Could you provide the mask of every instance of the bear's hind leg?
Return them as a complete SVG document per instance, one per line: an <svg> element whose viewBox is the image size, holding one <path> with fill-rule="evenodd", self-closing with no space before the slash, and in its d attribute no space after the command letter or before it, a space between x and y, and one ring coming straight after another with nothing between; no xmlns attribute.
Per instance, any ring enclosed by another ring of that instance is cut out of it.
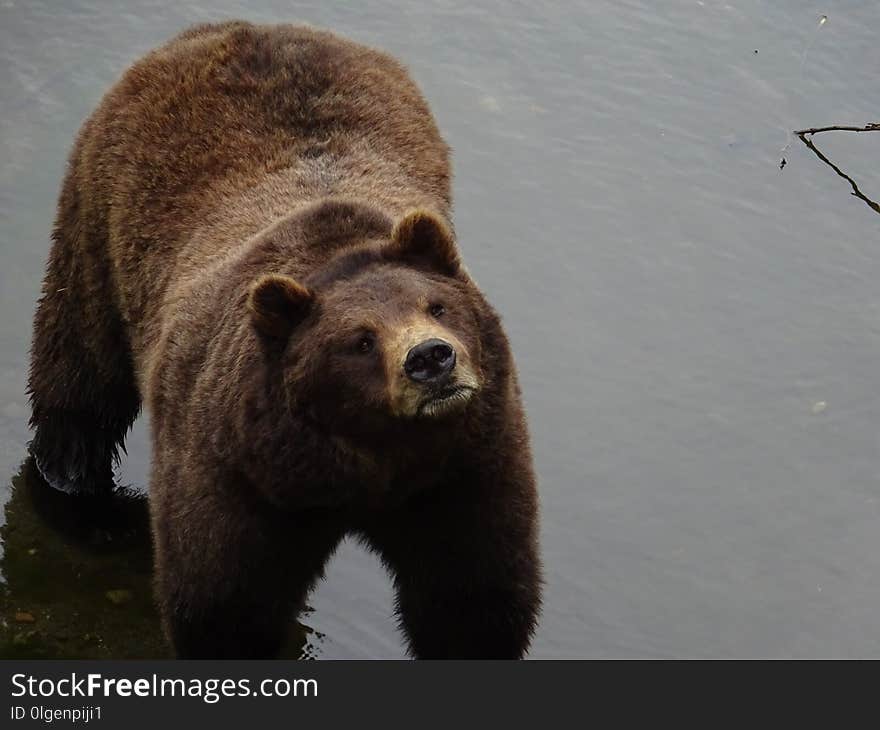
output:
<svg viewBox="0 0 880 730"><path fill-rule="evenodd" d="M81 224L71 172L62 192L43 289L35 317L28 388L32 410L30 425L35 432L29 448L42 475L51 486L64 492L100 494L112 489L112 468L127 431L140 410L140 396L135 382L128 339L113 298L109 261L100 233Z"/></svg>

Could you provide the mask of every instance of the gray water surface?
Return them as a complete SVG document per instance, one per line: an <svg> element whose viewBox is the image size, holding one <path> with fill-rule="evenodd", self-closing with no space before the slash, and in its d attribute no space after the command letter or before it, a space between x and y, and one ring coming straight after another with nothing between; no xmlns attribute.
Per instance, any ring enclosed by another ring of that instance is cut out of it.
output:
<svg viewBox="0 0 880 730"><path fill-rule="evenodd" d="M547 581L544 613L531 655L536 658L639 657L880 656L880 218L788 131L802 127L880 121L880 8L875 0L816 3L801 0L525 2L230 2L130 2L2 0L0 18L0 500L8 499L25 457L28 411L24 394L31 318L41 279L57 192L73 134L128 63L192 22L239 17L262 22L310 22L391 51L411 68L455 153L456 225L464 258L482 288L504 316L521 374L542 493L542 539ZM402 657L388 580L375 558L346 542L312 599L310 652L322 658ZM53 628L23 587L57 563L21 566L44 553L24 545L0 567L10 598L5 619L25 647ZM880 198L880 134L826 133L813 141L874 199ZM120 480L145 490L149 457L143 421L136 424ZM37 612L34 622L17 625L11 611ZM103 611L105 586L87 585ZM7 510L7 523L22 517L18 507Z"/></svg>

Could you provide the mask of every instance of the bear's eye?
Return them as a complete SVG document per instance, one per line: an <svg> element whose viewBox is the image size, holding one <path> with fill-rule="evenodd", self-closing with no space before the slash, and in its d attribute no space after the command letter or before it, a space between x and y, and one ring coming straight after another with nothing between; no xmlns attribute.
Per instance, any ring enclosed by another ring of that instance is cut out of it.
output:
<svg viewBox="0 0 880 730"><path fill-rule="evenodd" d="M442 316L445 312L445 307L441 304L437 303L432 305L428 308L430 313L433 317L438 318Z"/></svg>
<svg viewBox="0 0 880 730"><path fill-rule="evenodd" d="M358 340L357 345L357 351L363 354L367 354L373 351L375 345L374 340L371 336L365 335Z"/></svg>

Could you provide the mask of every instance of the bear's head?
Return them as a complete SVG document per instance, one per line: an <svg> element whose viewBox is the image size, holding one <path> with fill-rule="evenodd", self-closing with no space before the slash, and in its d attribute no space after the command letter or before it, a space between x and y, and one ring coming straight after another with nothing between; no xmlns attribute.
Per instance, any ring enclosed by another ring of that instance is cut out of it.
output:
<svg viewBox="0 0 880 730"><path fill-rule="evenodd" d="M385 433L390 422L412 429L460 417L483 385L479 319L482 299L461 265L452 233L440 216L420 209L403 216L388 237L347 248L303 281L270 272L252 283L248 301L252 322L260 337L280 353L286 389L299 411L304 409L336 432Z"/></svg>

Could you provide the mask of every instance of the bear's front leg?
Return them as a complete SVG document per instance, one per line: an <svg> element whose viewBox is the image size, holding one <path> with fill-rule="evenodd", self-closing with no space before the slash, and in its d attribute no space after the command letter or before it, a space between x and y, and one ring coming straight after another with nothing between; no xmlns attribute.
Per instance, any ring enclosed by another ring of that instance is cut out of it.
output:
<svg viewBox="0 0 880 730"><path fill-rule="evenodd" d="M156 589L164 626L178 658L273 658L282 648L291 620L296 616L341 536L342 530L326 517L284 514L266 504L247 483L237 480L205 481L184 472L187 483L159 484L151 495L156 553Z"/></svg>
<svg viewBox="0 0 880 730"><path fill-rule="evenodd" d="M393 573L397 595L397 609L411 655L423 659L452 658L522 658L528 648L540 611L541 571L537 537L537 500L527 446L521 454L512 453L511 464L476 466L443 480L436 490L370 524L362 532Z"/></svg>

